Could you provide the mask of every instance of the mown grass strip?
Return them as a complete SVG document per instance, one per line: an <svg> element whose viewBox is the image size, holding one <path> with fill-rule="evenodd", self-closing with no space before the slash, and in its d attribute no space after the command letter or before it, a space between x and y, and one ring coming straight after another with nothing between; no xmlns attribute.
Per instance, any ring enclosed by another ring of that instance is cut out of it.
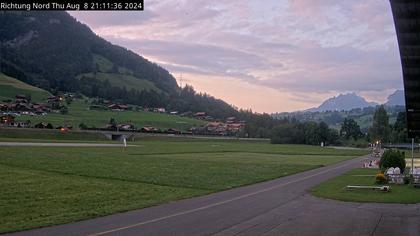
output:
<svg viewBox="0 0 420 236"><path fill-rule="evenodd" d="M355 169L338 177L323 183L311 190L312 194L319 197L352 202L367 202L390 203L399 203L403 204L418 203L420 202L420 189L409 185L391 185L391 192L384 192L369 190L348 190L344 187L348 185L355 185L370 186L375 185L375 174L379 171L372 169Z"/></svg>
<svg viewBox="0 0 420 236"><path fill-rule="evenodd" d="M0 165L0 186L2 190L0 196L0 232L4 233L50 225L65 223L102 216L113 213L146 207L184 198L205 194L205 191L182 188L166 187L147 184L113 180L105 180L43 172Z"/></svg>

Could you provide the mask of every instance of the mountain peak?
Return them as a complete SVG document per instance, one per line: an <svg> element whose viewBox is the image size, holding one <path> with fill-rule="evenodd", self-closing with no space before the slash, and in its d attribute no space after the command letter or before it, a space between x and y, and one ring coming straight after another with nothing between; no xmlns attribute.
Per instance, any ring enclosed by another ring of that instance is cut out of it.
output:
<svg viewBox="0 0 420 236"><path fill-rule="evenodd" d="M376 103L372 102L368 102L362 97L353 92L350 93L340 94L337 96L335 96L324 101L319 107L309 109L306 111L315 112L332 111L349 110L357 108L361 108L379 105Z"/></svg>

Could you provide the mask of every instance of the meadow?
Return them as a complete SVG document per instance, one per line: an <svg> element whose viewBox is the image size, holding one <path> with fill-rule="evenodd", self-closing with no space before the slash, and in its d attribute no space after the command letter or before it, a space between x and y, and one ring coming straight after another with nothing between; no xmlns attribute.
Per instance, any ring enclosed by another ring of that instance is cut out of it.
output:
<svg viewBox="0 0 420 236"><path fill-rule="evenodd" d="M14 97L18 94L29 95L27 94L31 95L32 100L38 102L42 102L46 100L51 94L48 92L39 88L30 85L11 77L5 75L1 73L0 74L0 101L10 99L14 99Z"/></svg>
<svg viewBox="0 0 420 236"><path fill-rule="evenodd" d="M49 142L62 142L67 141L82 142L112 142L103 135L99 133L88 132L80 131L72 131L62 132L56 129L35 129L13 128L0 128L0 141L10 141Z"/></svg>
<svg viewBox="0 0 420 236"><path fill-rule="evenodd" d="M54 127L68 125L78 129L80 124L83 123L90 127L103 128L113 117L119 124L126 123L132 124L138 128L146 126L150 126L164 130L172 128L184 131L188 131L192 127L206 124L206 122L200 120L174 115L140 111L127 111L89 110L90 103L88 98L74 100L68 107L68 114L63 114L51 112L44 116L37 116L23 115L16 117L16 121L25 121L30 120L32 126L41 122L51 123ZM0 73L0 102L4 100L14 100L17 94L30 95L33 102L45 103L48 97L53 95L46 91ZM139 86L148 89L158 89L147 85L140 86L141 83L146 83L146 81L130 78L137 83L131 86ZM102 63L103 67L107 68L106 63ZM118 78L114 81L121 79L124 81L123 78Z"/></svg>
<svg viewBox="0 0 420 236"><path fill-rule="evenodd" d="M21 121L30 120L32 125L41 122L51 123L54 127L59 126L70 125L74 128L78 129L80 124L83 123L90 127L102 128L113 118L120 124L126 123L133 124L135 127L140 128L146 126L150 126L161 129L166 129L173 128L185 131L194 126L199 126L205 124L205 122L197 119L165 114L151 112L137 111L113 111L93 110L89 110L89 104L84 102L84 100L75 100L69 107L69 113L64 115L57 113L50 113L44 116L36 116L22 115L16 118L16 120Z"/></svg>
<svg viewBox="0 0 420 236"><path fill-rule="evenodd" d="M335 163L366 154L364 150L344 150L298 145L272 145L265 141L205 140L151 137L138 140L132 144L137 146L125 148L110 148L17 147L0 147L0 219L0 232L9 232L81 220L155 205L268 180Z"/></svg>

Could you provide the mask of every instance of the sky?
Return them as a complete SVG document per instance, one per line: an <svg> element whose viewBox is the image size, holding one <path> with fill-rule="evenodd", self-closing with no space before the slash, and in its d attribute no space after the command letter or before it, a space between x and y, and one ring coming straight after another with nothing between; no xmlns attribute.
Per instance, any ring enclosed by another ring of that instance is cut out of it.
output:
<svg viewBox="0 0 420 236"><path fill-rule="evenodd" d="M206 0L145 0L144 11L134 12L69 12L81 22L87 24L95 33L113 43L127 48L160 65L171 72L180 86L191 85L199 92L205 92L237 107L267 113L301 110L317 106L324 100L340 93L354 92L365 97L368 101L385 102L387 97L397 89L402 89L402 75L397 41L389 0L267 0L263 1L253 0L210 1Z"/></svg>

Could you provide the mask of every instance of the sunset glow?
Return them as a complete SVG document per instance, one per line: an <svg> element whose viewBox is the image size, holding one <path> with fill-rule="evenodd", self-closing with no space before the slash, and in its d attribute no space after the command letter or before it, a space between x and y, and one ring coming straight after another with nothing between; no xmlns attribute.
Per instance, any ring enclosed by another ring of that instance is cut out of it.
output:
<svg viewBox="0 0 420 236"><path fill-rule="evenodd" d="M293 111L309 108L317 105L325 99L339 93L354 92L364 96L371 101L384 102L387 96L397 89L402 89L402 78L397 43L389 1L377 0L368 1L358 0L347 1L317 0L310 1L298 0L257 1L230 1L229 3L199 0L195 1L148 1L143 12L70 12L73 16L93 29L95 33L116 44L123 46L168 69L178 81L179 85L191 84L199 91L208 93L241 108L250 108L255 111L267 112Z"/></svg>

